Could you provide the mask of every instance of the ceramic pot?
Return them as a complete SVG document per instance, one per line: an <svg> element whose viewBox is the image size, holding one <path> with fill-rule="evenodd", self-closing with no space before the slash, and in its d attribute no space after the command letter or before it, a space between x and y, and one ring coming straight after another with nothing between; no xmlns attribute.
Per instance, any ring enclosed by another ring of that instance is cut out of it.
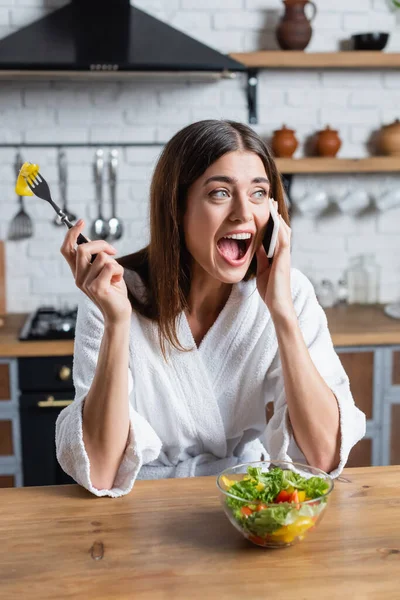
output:
<svg viewBox="0 0 400 600"><path fill-rule="evenodd" d="M316 155L324 157L335 157L338 152L340 148L342 143L337 131L332 129L328 126L323 130L319 131L316 135L315 145Z"/></svg>
<svg viewBox="0 0 400 600"><path fill-rule="evenodd" d="M285 7L285 12L276 30L276 38L279 45L283 50L304 50L310 41L312 34L311 22L315 17L317 10L315 3L310 0L283 0ZM310 19L308 19L305 12L305 8L308 3L313 7L313 13Z"/></svg>
<svg viewBox="0 0 400 600"><path fill-rule="evenodd" d="M379 144L380 150L384 155L400 156L400 120L396 119L393 123L382 127L379 137Z"/></svg>
<svg viewBox="0 0 400 600"><path fill-rule="evenodd" d="M272 150L275 156L275 157L286 158L291 158L298 146L298 141L295 135L295 131L286 127L284 124L280 130L275 130L271 143Z"/></svg>

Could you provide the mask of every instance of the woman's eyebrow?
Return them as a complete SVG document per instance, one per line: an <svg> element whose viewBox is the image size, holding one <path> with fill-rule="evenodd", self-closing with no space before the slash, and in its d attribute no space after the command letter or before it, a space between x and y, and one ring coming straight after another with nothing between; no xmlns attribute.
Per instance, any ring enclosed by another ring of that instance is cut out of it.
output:
<svg viewBox="0 0 400 600"><path fill-rule="evenodd" d="M239 181L235 178L233 178L226 176L221 175L217 175L209 178L205 181L204 186L211 182L220 182L227 183L233 185L237 183ZM265 177L257 177L253 179L251 183L255 184L260 183L264 183L269 184L269 180Z"/></svg>
<svg viewBox="0 0 400 600"><path fill-rule="evenodd" d="M230 184L234 185L233 184L237 183L238 180L236 178L232 178L227 176L220 175L216 175L209 178L205 181L204 185L206 185L211 182L221 182Z"/></svg>
<svg viewBox="0 0 400 600"><path fill-rule="evenodd" d="M265 183L269 185L270 182L269 182L268 178L264 177L257 177L252 180L252 183Z"/></svg>

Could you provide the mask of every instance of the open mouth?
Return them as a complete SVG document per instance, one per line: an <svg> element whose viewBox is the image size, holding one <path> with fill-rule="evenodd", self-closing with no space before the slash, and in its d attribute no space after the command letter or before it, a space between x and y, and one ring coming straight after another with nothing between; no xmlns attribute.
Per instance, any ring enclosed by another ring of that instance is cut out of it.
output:
<svg viewBox="0 0 400 600"><path fill-rule="evenodd" d="M233 234L219 239L217 243L217 247L220 255L230 264L243 263L245 259L252 241L252 233L241 233L239 234Z"/></svg>

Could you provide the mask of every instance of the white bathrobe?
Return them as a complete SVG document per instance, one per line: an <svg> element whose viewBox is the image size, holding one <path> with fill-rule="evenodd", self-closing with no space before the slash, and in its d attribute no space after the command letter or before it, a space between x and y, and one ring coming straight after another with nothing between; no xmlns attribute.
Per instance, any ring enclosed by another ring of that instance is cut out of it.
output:
<svg viewBox="0 0 400 600"><path fill-rule="evenodd" d="M95 489L90 478L90 462L84 446L82 432L82 406L93 380L103 332L103 320L100 310L82 293L78 311L73 369L76 394L74 402L60 413L56 425L57 456L62 468L80 484L98 496L120 496L129 492L137 479L146 479L216 474L225 468L243 462L260 460L262 455L276 459L306 462L293 437L286 403L283 375L274 325L268 309L258 293L255 280L234 285L228 301L197 349L185 315L181 314L178 320L178 334L183 346L194 349L189 352L172 350L167 364L160 351L156 325L134 312L131 319L130 332L129 371L130 429L128 443L112 489ZM341 441L340 464L331 476L337 476L345 465L351 448L365 435L365 416L356 408L350 391L348 378L333 347L324 312L318 303L311 283L300 271L292 268L291 279L292 295L301 330L313 361L324 379L336 396L340 411ZM143 290L139 276L126 270L125 279L130 289L139 296ZM274 415L266 424L265 407L268 402L274 402Z"/></svg>

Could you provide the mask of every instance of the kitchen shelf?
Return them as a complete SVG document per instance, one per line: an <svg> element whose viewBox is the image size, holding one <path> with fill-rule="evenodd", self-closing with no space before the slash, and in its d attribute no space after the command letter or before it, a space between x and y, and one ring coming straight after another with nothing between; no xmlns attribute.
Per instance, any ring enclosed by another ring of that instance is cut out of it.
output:
<svg viewBox="0 0 400 600"><path fill-rule="evenodd" d="M352 51L321 53L297 51L257 51L244 53L233 53L229 55L246 66L248 78L247 85L247 100L249 111L249 123L254 124L258 123L257 110L258 70L263 69L389 69L400 69L400 53L386 53L379 51Z"/></svg>
<svg viewBox="0 0 400 600"><path fill-rule="evenodd" d="M381 173L400 172L400 157L387 156L377 156L357 159L345 158L333 158L311 157L295 159L287 158L279 158L275 159L279 170L282 174L331 173Z"/></svg>
<svg viewBox="0 0 400 600"><path fill-rule="evenodd" d="M327 69L332 68L361 68L365 69L384 68L400 68L400 53L386 53L379 51L350 51L327 53L308 53L300 51L257 51L259 52L237 53L229 54L232 58L244 64L249 69L275 68L279 69L286 68L306 69L321 68Z"/></svg>

